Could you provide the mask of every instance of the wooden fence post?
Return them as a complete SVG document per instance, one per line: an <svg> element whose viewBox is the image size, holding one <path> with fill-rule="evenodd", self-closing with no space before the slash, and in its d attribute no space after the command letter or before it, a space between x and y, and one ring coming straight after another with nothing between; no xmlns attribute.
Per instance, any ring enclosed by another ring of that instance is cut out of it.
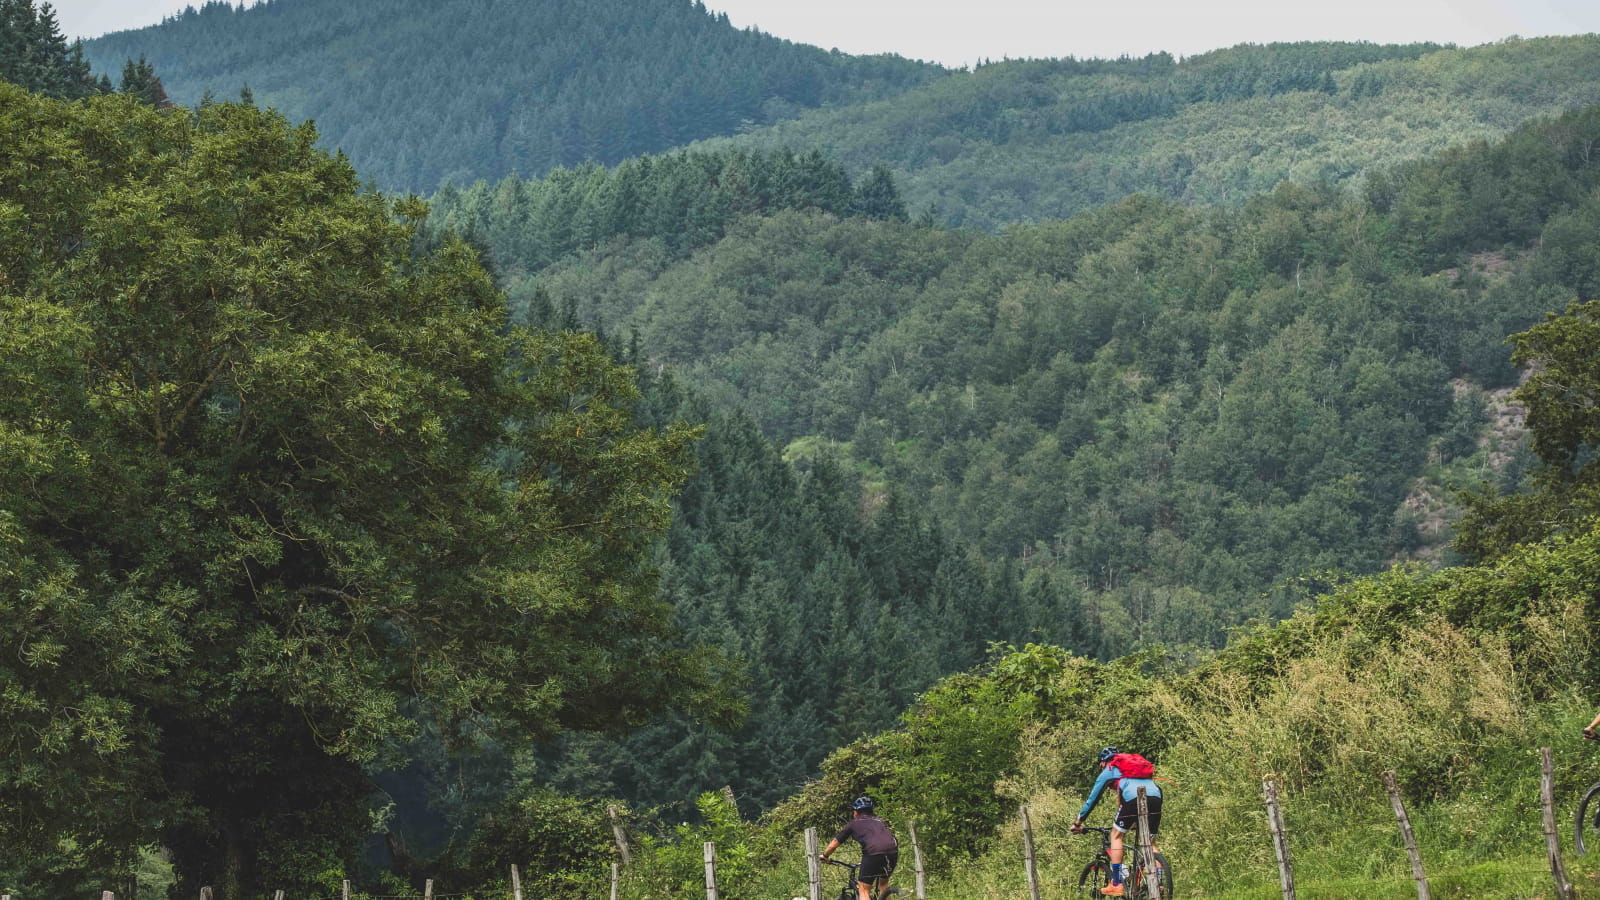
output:
<svg viewBox="0 0 1600 900"><path fill-rule="evenodd" d="M805 849L807 861L808 883L808 900L821 900L821 872L819 856L819 840L817 830L813 828L807 828L804 833Z"/></svg>
<svg viewBox="0 0 1600 900"><path fill-rule="evenodd" d="M517 865L512 864L510 868L513 890L513 896L514 900L523 900L522 890L520 880L520 874Z"/></svg>
<svg viewBox="0 0 1600 900"><path fill-rule="evenodd" d="M608 805L607 810L614 836L623 864L627 865L631 864L631 855L625 834L615 805Z"/></svg>
<svg viewBox="0 0 1600 900"><path fill-rule="evenodd" d="M425 900L433 900L433 887L434 883L432 879L426 879L425 882L423 896Z"/></svg>
<svg viewBox="0 0 1600 900"><path fill-rule="evenodd" d="M1139 824L1141 855L1144 865L1144 883L1147 887L1147 896L1154 900L1162 900L1161 892L1160 875L1154 856L1154 848L1149 826L1146 788L1140 786L1137 791L1137 809Z"/></svg>
<svg viewBox="0 0 1600 900"><path fill-rule="evenodd" d="M915 883L915 900L926 900L925 872L914 820L908 820L908 826L913 852Z"/></svg>
<svg viewBox="0 0 1600 900"><path fill-rule="evenodd" d="M1409 858L1413 876L1416 883L1419 900L1432 900L1429 887L1418 846L1398 787L1396 773L1387 769L1382 776Z"/></svg>
<svg viewBox="0 0 1600 900"><path fill-rule="evenodd" d="M718 900L718 895L715 872L715 843L709 841L704 843L704 853L705 881L707 900Z"/></svg>
<svg viewBox="0 0 1600 900"><path fill-rule="evenodd" d="M1031 900L1040 900L1040 888L1036 863L1033 830L1027 805L1023 804L1020 808L1020 815L1023 833L1025 867Z"/></svg>
<svg viewBox="0 0 1600 900"><path fill-rule="evenodd" d="M200 900L212 900L213 896L213 889L209 886L202 886L200 890ZM346 900L348 900L348 889L346 889Z"/></svg>
<svg viewBox="0 0 1600 900"><path fill-rule="evenodd" d="M1553 768L1551 750L1545 746L1541 751L1541 797L1543 809L1543 825L1546 839L1547 853L1559 900L1573 900L1573 887L1567 879L1561 854L1559 836L1555 822L1553 791Z"/></svg>
<svg viewBox="0 0 1600 900"><path fill-rule="evenodd" d="M273 900L284 900L285 892L280 889L274 891L274 896Z"/></svg>
<svg viewBox="0 0 1600 900"><path fill-rule="evenodd" d="M614 860L611 864L611 881L610 900L619 900L620 882L620 864Z"/></svg>
<svg viewBox="0 0 1600 900"><path fill-rule="evenodd" d="M738 810L736 797L731 785L725 785L721 790L721 795L738 818L743 818L738 816Z"/></svg>
<svg viewBox="0 0 1600 900"><path fill-rule="evenodd" d="M1266 780L1264 784L1264 796L1268 812L1268 820L1278 861L1284 900L1295 900L1295 888L1291 860L1279 801L1278 788L1274 781Z"/></svg>
<svg viewBox="0 0 1600 900"><path fill-rule="evenodd" d="M110 891L102 891L102 895L101 900L115 900L114 892Z"/></svg>
<svg viewBox="0 0 1600 900"><path fill-rule="evenodd" d="M350 900L350 883L347 879L342 881L341 900ZM209 894L207 894L203 900L210 900Z"/></svg>

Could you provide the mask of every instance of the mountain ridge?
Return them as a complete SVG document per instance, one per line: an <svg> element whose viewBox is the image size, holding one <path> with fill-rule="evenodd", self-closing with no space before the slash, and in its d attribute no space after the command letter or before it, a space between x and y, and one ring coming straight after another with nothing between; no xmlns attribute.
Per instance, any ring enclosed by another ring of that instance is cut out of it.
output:
<svg viewBox="0 0 1600 900"><path fill-rule="evenodd" d="M608 163L791 116L801 108L885 96L947 72L938 66L892 57L850 57L732 26L727 17L689 0L553 0L534 5L501 0L349 0L274 0L245 8L214 0L148 27L85 41L85 52L95 65L143 56L155 65L174 100L192 105L207 93L230 98L247 86L260 103L276 107L292 120L315 119L328 145L344 150L364 175L386 189L430 192L443 183L522 172L535 173L591 159Z"/></svg>

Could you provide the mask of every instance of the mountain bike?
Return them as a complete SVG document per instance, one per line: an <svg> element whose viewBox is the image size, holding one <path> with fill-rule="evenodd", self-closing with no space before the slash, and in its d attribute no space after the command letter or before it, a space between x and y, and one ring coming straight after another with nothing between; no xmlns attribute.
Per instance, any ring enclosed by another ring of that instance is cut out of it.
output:
<svg viewBox="0 0 1600 900"><path fill-rule="evenodd" d="M1587 853L1589 843L1600 843L1600 781L1588 788L1579 802L1576 813L1575 843L1579 855ZM1585 740L1596 740L1591 731L1584 729Z"/></svg>
<svg viewBox="0 0 1600 900"><path fill-rule="evenodd" d="M1099 850L1089 864L1084 867L1078 881L1077 896L1081 898L1101 898L1100 889L1111 882L1110 840L1112 829L1084 827L1082 831L1098 833L1101 839ZM1145 900L1153 897L1146 876L1141 849L1136 842L1129 840L1125 842L1124 853L1126 898ZM1162 900L1169 900L1173 895L1172 869L1160 852L1155 852L1154 859L1157 870Z"/></svg>
<svg viewBox="0 0 1600 900"><path fill-rule="evenodd" d="M859 863L852 863L829 858L819 860L823 863L848 869L848 878L836 896L838 900L858 900L859 895L856 887L858 880ZM873 895L878 900L888 900L888 898L898 898L902 895L898 886L890 886L885 888L880 892Z"/></svg>

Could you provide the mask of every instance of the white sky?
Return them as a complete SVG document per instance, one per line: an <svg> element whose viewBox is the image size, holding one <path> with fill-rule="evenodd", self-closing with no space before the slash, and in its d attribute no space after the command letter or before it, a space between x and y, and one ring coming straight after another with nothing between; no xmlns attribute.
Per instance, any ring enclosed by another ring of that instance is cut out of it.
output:
<svg viewBox="0 0 1600 900"><path fill-rule="evenodd" d="M1105 0L705 0L713 10L726 11L736 26L754 25L780 37L852 53L892 52L961 67L983 58L1140 55L1159 50L1188 55L1244 42L1308 40L1365 40L1388 43L1428 40L1470 46L1517 34L1524 37L1600 32L1600 3L1595 0ZM63 32L70 37L84 37L151 24L197 0L53 0Z"/></svg>

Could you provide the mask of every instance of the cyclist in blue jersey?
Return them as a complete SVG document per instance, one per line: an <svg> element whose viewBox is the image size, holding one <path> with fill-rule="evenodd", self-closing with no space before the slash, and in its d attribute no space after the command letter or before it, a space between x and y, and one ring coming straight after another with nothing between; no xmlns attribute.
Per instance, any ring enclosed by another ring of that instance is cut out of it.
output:
<svg viewBox="0 0 1600 900"><path fill-rule="evenodd" d="M1148 825L1152 854L1155 848L1155 838L1161 826L1162 792L1153 779L1153 769L1143 757L1136 754L1122 754L1115 746L1108 746L1101 751L1098 758L1102 768L1072 827L1073 833L1082 833L1084 820L1089 816L1108 786L1115 787L1122 801L1113 823L1109 851L1112 867L1110 883L1100 890L1104 896L1124 896L1124 832L1137 827L1139 822L1137 800L1139 787L1145 788Z"/></svg>

